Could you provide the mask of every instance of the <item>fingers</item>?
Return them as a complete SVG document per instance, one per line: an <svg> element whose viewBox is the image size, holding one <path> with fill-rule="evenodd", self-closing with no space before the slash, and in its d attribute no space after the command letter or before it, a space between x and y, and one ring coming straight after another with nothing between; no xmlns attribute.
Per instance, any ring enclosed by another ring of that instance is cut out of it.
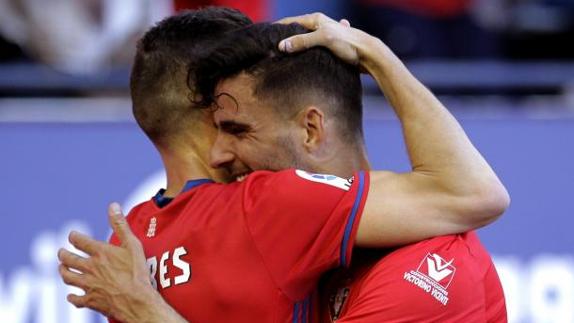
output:
<svg viewBox="0 0 574 323"><path fill-rule="evenodd" d="M309 16L307 15L299 15L301 16L286 17L279 20L274 23L285 24L298 23L302 25L301 21L305 20L304 16Z"/></svg>
<svg viewBox="0 0 574 323"><path fill-rule="evenodd" d="M86 281L87 277L84 274L75 272L69 268L62 264L61 263L58 267L59 274L66 285L74 286L85 290L88 285L89 285Z"/></svg>
<svg viewBox="0 0 574 323"><path fill-rule="evenodd" d="M330 22L337 22L322 13L311 13L313 14L308 14L297 16L284 18L276 22L279 23L284 24L297 23L311 30L315 30L319 28L322 24Z"/></svg>
<svg viewBox="0 0 574 323"><path fill-rule="evenodd" d="M122 245L124 245L132 234L128 224L123 215L119 204L115 202L110 204L108 209L109 223L114 232L119 239Z"/></svg>
<svg viewBox="0 0 574 323"><path fill-rule="evenodd" d="M65 299L77 308L82 308L86 307L97 311L106 316L110 315L106 309L107 309L103 302L99 302L92 296L88 294L84 295L68 294Z"/></svg>
<svg viewBox="0 0 574 323"><path fill-rule="evenodd" d="M278 45L279 50L284 52L291 53L308 49L317 46L322 46L330 49L333 53L349 63L356 64L358 58L356 50L352 45L354 38L353 32L350 27L350 22L346 19L342 19L338 22L320 13L287 18L280 20L281 23L297 22L314 31L309 33L296 35L292 36L281 41Z"/></svg>
<svg viewBox="0 0 574 323"><path fill-rule="evenodd" d="M89 308L98 312L104 315L104 316L111 317L110 313L108 312L104 302L99 302L89 295L88 294L84 295L68 294L66 298L68 302L75 306L77 308Z"/></svg>
<svg viewBox="0 0 574 323"><path fill-rule="evenodd" d="M69 242L76 248L88 254L88 255L92 255L105 246L106 244L102 242L93 239L88 236L78 232L72 231L69 235Z"/></svg>
<svg viewBox="0 0 574 323"><path fill-rule="evenodd" d="M122 213L121 208L119 204L114 202L110 204L108 211L110 225L120 241L122 246L133 248L140 248L140 243L136 236L133 233L125 217Z"/></svg>
<svg viewBox="0 0 574 323"><path fill-rule="evenodd" d="M321 28L317 27L315 31L308 33L295 35L290 37L283 40L279 43L279 50L290 53L301 51L312 47L319 46L327 46L330 41L334 38L331 36L332 28ZM299 17L308 17L304 19L311 21L317 21L322 19L315 16L309 15ZM319 14L325 17L331 22L338 24L329 18L321 14Z"/></svg>
<svg viewBox="0 0 574 323"><path fill-rule="evenodd" d="M75 306L75 307L79 308L83 308L87 306L86 298L87 297L78 295L72 294L68 294L66 298L68 299L66 300Z"/></svg>
<svg viewBox="0 0 574 323"><path fill-rule="evenodd" d="M68 294L66 298L68 302L75 306L77 308L89 308L95 310L104 315L109 317L110 315L107 307L107 303L105 302L98 301L98 298L88 294L84 295Z"/></svg>
<svg viewBox="0 0 574 323"><path fill-rule="evenodd" d="M62 248L58 252L58 258L63 265L70 268L77 270L81 272L88 272L89 268L88 259L82 257L67 250Z"/></svg>
<svg viewBox="0 0 574 323"><path fill-rule="evenodd" d="M321 31L317 31L312 33L302 34L296 35L283 40L279 44L279 50L290 53L301 51L315 46L319 46L324 45L324 38Z"/></svg>

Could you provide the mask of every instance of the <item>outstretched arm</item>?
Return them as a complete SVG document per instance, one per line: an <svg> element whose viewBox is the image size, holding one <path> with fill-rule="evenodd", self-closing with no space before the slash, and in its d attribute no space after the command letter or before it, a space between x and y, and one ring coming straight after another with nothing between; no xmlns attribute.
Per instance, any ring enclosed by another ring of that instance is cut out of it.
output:
<svg viewBox="0 0 574 323"><path fill-rule="evenodd" d="M409 173L395 173L387 171L371 171L369 194L359 227L356 243L362 246L388 246L405 244L436 236L463 232L483 226L497 219L510 203L508 193L492 169L470 141L457 121L431 92L413 76L394 53L380 40L360 30L351 27L347 20L337 22L320 13L282 19L281 23L299 23L315 32L290 37L279 44L280 51L294 52L315 46L324 46L348 63L357 64L375 79L401 122L412 169Z"/></svg>
<svg viewBox="0 0 574 323"><path fill-rule="evenodd" d="M67 298L70 303L80 308L86 307L97 311L113 320L117 320L125 323L136 322L160 322L179 323L188 322L163 300L161 296L152 286L142 246L137 237L133 235L118 205L113 203L108 210L110 225L121 242L121 246L116 246L92 239L82 234L74 232L70 233L69 240L76 248L86 253L90 257L84 258L65 249L59 249L58 256L60 261L59 272L63 280L66 284L80 288L84 291L84 295L69 294Z"/></svg>

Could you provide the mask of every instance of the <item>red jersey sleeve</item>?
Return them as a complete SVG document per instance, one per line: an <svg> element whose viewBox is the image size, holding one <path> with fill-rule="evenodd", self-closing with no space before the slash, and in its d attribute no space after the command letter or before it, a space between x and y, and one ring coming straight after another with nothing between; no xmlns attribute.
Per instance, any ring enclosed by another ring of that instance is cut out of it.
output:
<svg viewBox="0 0 574 323"><path fill-rule="evenodd" d="M320 275L326 271L338 266L348 266L358 225L366 199L368 188L368 172L359 172L349 179L343 179L332 175L312 174L298 170L287 170L278 173L262 172L253 173L246 179L243 205L247 228L270 274L280 289L292 299L301 299L314 288Z"/></svg>

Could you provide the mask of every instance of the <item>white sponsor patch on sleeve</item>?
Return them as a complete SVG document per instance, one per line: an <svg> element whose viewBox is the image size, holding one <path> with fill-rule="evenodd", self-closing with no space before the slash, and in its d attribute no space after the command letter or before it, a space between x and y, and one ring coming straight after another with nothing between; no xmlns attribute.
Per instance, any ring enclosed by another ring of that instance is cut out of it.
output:
<svg viewBox="0 0 574 323"><path fill-rule="evenodd" d="M339 188L346 191L349 191L354 178L347 179L341 178L334 175L320 174L314 174L301 170L295 170L296 174L300 177L310 181L326 184L335 187Z"/></svg>

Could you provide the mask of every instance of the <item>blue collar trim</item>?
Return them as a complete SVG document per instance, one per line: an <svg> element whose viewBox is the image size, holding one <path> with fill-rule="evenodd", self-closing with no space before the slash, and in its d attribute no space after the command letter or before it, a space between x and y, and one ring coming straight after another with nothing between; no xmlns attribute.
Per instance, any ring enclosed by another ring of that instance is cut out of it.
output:
<svg viewBox="0 0 574 323"><path fill-rule="evenodd" d="M183 188L181 193L184 193L198 186L209 183L214 183L214 181L210 179L199 179L195 180L191 180L187 182L186 183Z"/></svg>
<svg viewBox="0 0 574 323"><path fill-rule="evenodd" d="M153 198L153 199L155 203L158 207L162 208L169 204L173 199L173 197L164 197L165 189L160 189ZM213 183L214 181L210 179L198 179L196 180L191 180L187 182L186 183L183 188L180 194L188 191L192 189L201 185L209 183Z"/></svg>

